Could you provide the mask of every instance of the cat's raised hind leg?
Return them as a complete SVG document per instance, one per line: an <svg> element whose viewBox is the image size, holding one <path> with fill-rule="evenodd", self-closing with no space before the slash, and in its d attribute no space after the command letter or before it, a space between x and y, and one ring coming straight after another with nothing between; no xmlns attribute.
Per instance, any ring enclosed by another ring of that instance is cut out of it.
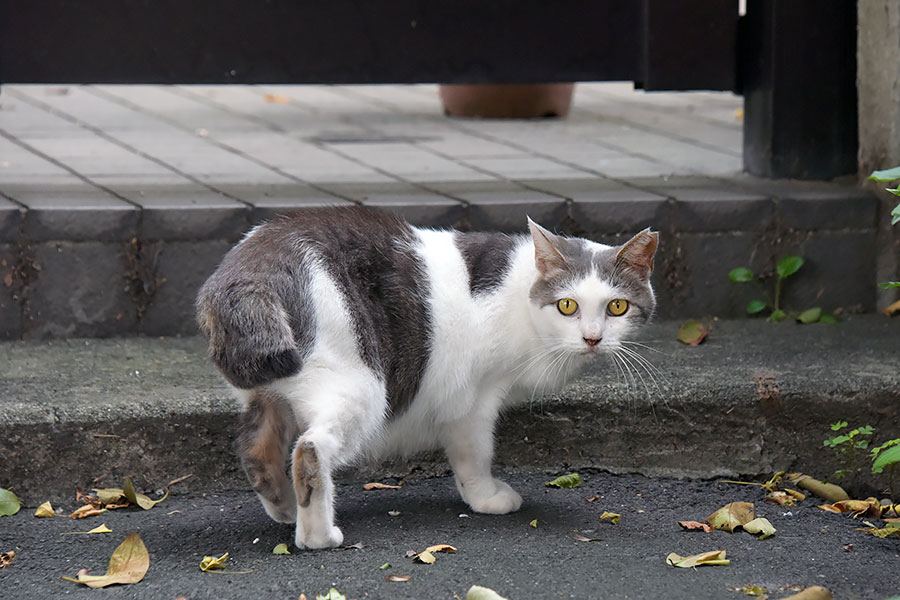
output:
<svg viewBox="0 0 900 600"><path fill-rule="evenodd" d="M489 414L473 414L444 425L444 448L453 469L457 487L462 498L475 512L491 514L504 514L518 510L522 502L521 496L506 483L493 477L491 470L494 444L493 432L494 417Z"/></svg>
<svg viewBox="0 0 900 600"><path fill-rule="evenodd" d="M263 390L254 390L245 397L246 408L240 419L241 432L238 441L238 453L245 472L252 486L257 493L266 512L275 522L294 523L297 517L297 503L293 487L286 473L286 461L289 444L297 436L298 430L294 416L285 398Z"/></svg>
<svg viewBox="0 0 900 600"><path fill-rule="evenodd" d="M377 434L384 420L386 399L384 384L370 371L364 368L354 369L345 367L339 370L330 368L310 369L306 375L292 382L284 381L282 387L290 398L295 411L309 427L295 442L292 457L292 476L297 505L297 520L295 534L295 546L312 549L338 547L343 541L343 534L335 523L333 474L336 469L351 462L371 438Z"/></svg>

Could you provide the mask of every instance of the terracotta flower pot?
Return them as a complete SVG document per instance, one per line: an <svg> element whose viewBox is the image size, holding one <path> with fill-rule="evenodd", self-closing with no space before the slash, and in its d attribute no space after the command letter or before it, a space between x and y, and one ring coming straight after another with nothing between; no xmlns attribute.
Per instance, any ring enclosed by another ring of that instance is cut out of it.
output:
<svg viewBox="0 0 900 600"><path fill-rule="evenodd" d="M570 110L574 87L574 83L547 83L543 84L475 84L471 85L445 84L440 85L439 90L445 113L450 116L467 117L523 119L530 118L553 117L566 117Z"/></svg>

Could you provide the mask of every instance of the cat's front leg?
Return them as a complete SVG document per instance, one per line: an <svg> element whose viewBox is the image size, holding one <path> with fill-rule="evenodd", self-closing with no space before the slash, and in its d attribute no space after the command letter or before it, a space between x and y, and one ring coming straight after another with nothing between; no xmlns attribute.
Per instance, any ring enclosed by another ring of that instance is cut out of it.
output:
<svg viewBox="0 0 900 600"><path fill-rule="evenodd" d="M491 514L504 514L518 510L522 502L521 496L506 483L493 477L491 470L493 454L493 427L496 416L479 414L468 416L444 426L444 448L453 469L458 490L462 498L475 512Z"/></svg>

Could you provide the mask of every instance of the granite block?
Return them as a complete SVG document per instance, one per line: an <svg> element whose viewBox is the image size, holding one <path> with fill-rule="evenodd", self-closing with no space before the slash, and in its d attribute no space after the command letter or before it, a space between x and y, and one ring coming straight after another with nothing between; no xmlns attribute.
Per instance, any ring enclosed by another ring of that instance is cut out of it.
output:
<svg viewBox="0 0 900 600"><path fill-rule="evenodd" d="M778 218L782 227L786 229L818 230L823 229L870 229L875 227L878 210L878 199L870 192L852 185L843 185L831 183L784 180L763 180L746 176L737 179L734 185L773 197L776 201Z"/></svg>
<svg viewBox="0 0 900 600"><path fill-rule="evenodd" d="M568 215L567 199L559 196L526 188L512 182L450 182L430 184L431 187L443 193L468 203L468 221L472 230L489 230L507 232L524 232L527 228L527 217L552 230L558 229L566 222Z"/></svg>
<svg viewBox="0 0 900 600"><path fill-rule="evenodd" d="M17 269L18 259L15 247L9 244L0 243L0 339L5 340L19 339L22 334L22 312L20 304L22 285Z"/></svg>
<svg viewBox="0 0 900 600"><path fill-rule="evenodd" d="M163 335L198 334L194 305L198 290L215 269L225 254L234 245L230 240L205 240L201 241L170 241L149 243L141 248L141 260L146 266L142 271L152 294L148 294L141 306L138 332L148 335Z"/></svg>
<svg viewBox="0 0 900 600"><path fill-rule="evenodd" d="M133 334L136 328L136 309L128 290L126 278L128 244L108 242L47 242L33 245L30 251L35 276L26 286L24 308L23 336L29 338L66 337L103 337Z"/></svg>
<svg viewBox="0 0 900 600"><path fill-rule="evenodd" d="M6 242L10 242L18 235L20 227L24 217L24 209L20 206L6 199L0 197L0 243Z"/></svg>
<svg viewBox="0 0 900 600"><path fill-rule="evenodd" d="M23 204L27 210L24 215L23 235L26 239L34 242L57 241L101 241L105 242L128 241L136 235L139 212L137 207L117 198L98 188L80 183L65 186L51 187L32 186L28 188L15 186L9 186L4 188L15 200Z"/></svg>
<svg viewBox="0 0 900 600"><path fill-rule="evenodd" d="M138 201L142 208L142 219L139 237L143 240L236 240L250 227L252 210L249 205L223 197L219 198L199 197L175 186L167 194L157 190L153 198L145 198Z"/></svg>
<svg viewBox="0 0 900 600"><path fill-rule="evenodd" d="M569 224L565 228L568 233L592 238L622 233L634 233L648 227L657 230L666 229L668 225L669 202L664 196L627 186L611 180L597 178L585 180L560 180L556 181L530 180L521 182L529 187L561 196L571 201L569 205Z"/></svg>
<svg viewBox="0 0 900 600"><path fill-rule="evenodd" d="M457 228L465 226L466 214L466 207L462 202L446 197L428 194L418 195L403 195L394 196L379 196L371 197L362 204L366 206L391 211L416 226L442 228Z"/></svg>

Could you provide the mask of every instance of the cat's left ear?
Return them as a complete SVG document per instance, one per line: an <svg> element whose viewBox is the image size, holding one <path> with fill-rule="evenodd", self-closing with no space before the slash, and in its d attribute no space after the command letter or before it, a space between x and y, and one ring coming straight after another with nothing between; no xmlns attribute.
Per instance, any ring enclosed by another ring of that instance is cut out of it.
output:
<svg viewBox="0 0 900 600"><path fill-rule="evenodd" d="M654 266L654 257L658 246L659 238L658 232L653 232L647 227L622 246L617 255L617 261L625 265L637 274L643 282L649 278Z"/></svg>
<svg viewBox="0 0 900 600"><path fill-rule="evenodd" d="M557 246L557 237L530 219L528 217L528 225L531 233L535 251L535 261L536 267L544 278L550 278L557 274L568 270L569 265Z"/></svg>

